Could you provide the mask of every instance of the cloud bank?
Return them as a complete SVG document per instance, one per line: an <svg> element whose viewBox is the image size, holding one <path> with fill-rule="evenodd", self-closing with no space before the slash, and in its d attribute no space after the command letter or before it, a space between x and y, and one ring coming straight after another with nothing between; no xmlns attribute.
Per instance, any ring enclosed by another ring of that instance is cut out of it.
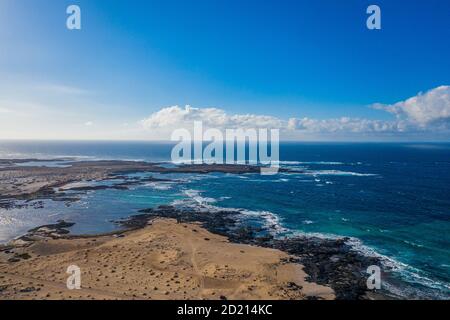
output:
<svg viewBox="0 0 450 320"><path fill-rule="evenodd" d="M191 125L194 121L202 121L205 127L218 128L280 128L286 125L284 121L275 117L262 115L248 114L239 114L229 115L224 110L216 108L195 108L188 106L181 108L177 106L164 108L145 119L140 122L143 127L147 129L166 128L173 128Z"/></svg>
<svg viewBox="0 0 450 320"><path fill-rule="evenodd" d="M399 119L407 122L420 128L438 128L440 127L449 128L450 120L450 86L440 86L425 93L421 93L404 101L398 102L392 105L375 104L373 107L380 110L384 110L393 114Z"/></svg>
<svg viewBox="0 0 450 320"><path fill-rule="evenodd" d="M403 134L425 132L448 132L450 128L450 86L440 86L425 93L421 93L408 99L391 105L381 104L373 104L373 108L387 112L395 116L392 120L382 120L346 117L327 119L296 118L284 119L266 115L248 114L229 114L220 108L194 108L190 106L183 108L176 106L164 108L152 114L147 118L140 121L140 125L147 130L189 128L196 121L202 121L205 127L224 129L229 128L276 128L293 137L297 134L305 135L310 134L317 136L324 134L341 134L345 135L370 134Z"/></svg>

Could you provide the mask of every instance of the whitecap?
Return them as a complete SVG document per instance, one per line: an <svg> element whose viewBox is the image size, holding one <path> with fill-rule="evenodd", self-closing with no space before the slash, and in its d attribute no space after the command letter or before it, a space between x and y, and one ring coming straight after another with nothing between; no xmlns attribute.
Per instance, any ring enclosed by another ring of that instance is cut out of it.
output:
<svg viewBox="0 0 450 320"><path fill-rule="evenodd" d="M201 205L204 204L209 204L217 202L217 200L213 198L206 197L202 197L201 195L201 191L192 189L188 189L183 191L184 194L192 199L196 202Z"/></svg>
<svg viewBox="0 0 450 320"><path fill-rule="evenodd" d="M361 177L378 176L378 174L366 173L349 172L345 171L335 170L317 170L315 171L310 171L304 172L304 174L309 175L318 176L322 175L326 175L331 176L329 175L344 176L354 176Z"/></svg>
<svg viewBox="0 0 450 320"><path fill-rule="evenodd" d="M280 161L276 162L273 162L283 165L297 165L310 164L329 165L343 165L345 164L341 162L331 161Z"/></svg>
<svg viewBox="0 0 450 320"><path fill-rule="evenodd" d="M165 182L151 182L144 184L145 187L149 187L153 189L163 191L172 189L173 185L173 183Z"/></svg>
<svg viewBox="0 0 450 320"><path fill-rule="evenodd" d="M214 198L204 197L201 195L201 191L192 189L183 190L183 194L189 198L185 199L179 199L172 202L172 205L176 207L190 208L200 212L217 212L222 211L235 212L237 217L243 219L255 217L262 219L264 228L265 227L274 235L289 231L281 225L280 219L277 215L269 211L257 211L240 208L226 208L212 205L218 201Z"/></svg>

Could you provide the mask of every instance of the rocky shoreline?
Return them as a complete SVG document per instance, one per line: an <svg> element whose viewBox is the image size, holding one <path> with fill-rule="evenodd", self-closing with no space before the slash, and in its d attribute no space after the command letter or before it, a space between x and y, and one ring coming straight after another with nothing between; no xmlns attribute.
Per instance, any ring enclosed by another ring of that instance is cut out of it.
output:
<svg viewBox="0 0 450 320"><path fill-rule="evenodd" d="M27 206L30 201L48 199L56 201L63 201L69 203L80 199L75 194L67 195L64 191L77 191L81 192L104 189L126 189L130 186L155 181L168 181L163 179L157 179L150 177L139 179L126 176L134 173L181 174L196 174L225 173L236 174L259 173L262 167L247 165L210 164L181 165L167 168L160 163L153 163L138 161L104 160L94 161L74 161L70 159L58 160L66 166L25 166L26 163L36 163L55 162L55 159L0 159L0 208L9 209L22 206ZM110 185L76 187L69 189L63 189L67 184L82 182L100 182L123 178L124 182ZM286 169L280 169L280 172L290 172ZM17 200L25 202L17 204Z"/></svg>

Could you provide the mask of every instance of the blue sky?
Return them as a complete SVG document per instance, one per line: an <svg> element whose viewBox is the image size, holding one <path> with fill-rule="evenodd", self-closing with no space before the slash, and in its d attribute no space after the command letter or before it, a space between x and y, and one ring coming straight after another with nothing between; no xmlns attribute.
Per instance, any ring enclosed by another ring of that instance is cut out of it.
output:
<svg viewBox="0 0 450 320"><path fill-rule="evenodd" d="M1 138L53 137L76 138L144 138L137 124L166 107L190 105L197 108L215 107L230 115L237 114L268 115L287 122L290 118L322 120L344 117L389 121L402 117L411 120L410 114L403 109L399 112L393 111L393 104L450 83L450 2L445 0L417 1L369 1L355 0L343 1L323 0L319 1L193 0L189 1L11 0L0 0L0 110ZM82 14L82 31L66 30L66 7L71 4L79 4ZM379 4L382 14L382 30L367 30L366 25L366 8L371 4ZM440 96L437 122L442 130L442 117L447 122L447 100L443 101L448 93L446 88ZM449 135L421 129L415 131L415 139L422 137L442 139ZM43 119L30 117L32 112L42 114ZM370 108L375 103L385 104L380 109ZM35 126L37 122L48 124L45 129ZM12 122L24 123L21 128L13 126ZM391 132L389 136L402 137L400 133Z"/></svg>

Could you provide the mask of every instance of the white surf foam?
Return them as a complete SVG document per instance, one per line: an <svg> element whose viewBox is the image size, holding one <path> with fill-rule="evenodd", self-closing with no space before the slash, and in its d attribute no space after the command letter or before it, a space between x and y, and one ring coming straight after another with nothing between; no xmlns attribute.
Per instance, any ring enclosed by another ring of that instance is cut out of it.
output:
<svg viewBox="0 0 450 320"><path fill-rule="evenodd" d="M200 205L208 205L217 202L217 200L213 198L206 197L202 197L201 195L201 191L192 189L188 189L183 191L185 195L189 197L199 204Z"/></svg>
<svg viewBox="0 0 450 320"><path fill-rule="evenodd" d="M343 165L345 164L341 162L329 161L277 161L279 162L274 162L282 165L304 165L310 164L329 165Z"/></svg>
<svg viewBox="0 0 450 320"><path fill-rule="evenodd" d="M315 176L319 176L323 175L330 176L334 175L335 176L352 176L363 177L378 176L378 174L366 173L351 172L347 171L333 170L317 170L313 171L307 171L303 174Z"/></svg>
<svg viewBox="0 0 450 320"><path fill-rule="evenodd" d="M173 183L169 182L151 182L144 184L144 187L148 187L153 189L162 191L169 190L173 188Z"/></svg>
<svg viewBox="0 0 450 320"><path fill-rule="evenodd" d="M188 189L183 191L183 194L189 198L176 200L171 204L177 207L187 207L202 212L217 212L222 211L235 212L237 216L240 216L244 219L249 218L260 218L264 226L274 235L289 231L282 226L279 216L269 211L257 211L240 208L230 208L220 207L212 204L218 202L216 199L208 197L203 197L200 190ZM221 197L221 199L227 199L227 197Z"/></svg>

